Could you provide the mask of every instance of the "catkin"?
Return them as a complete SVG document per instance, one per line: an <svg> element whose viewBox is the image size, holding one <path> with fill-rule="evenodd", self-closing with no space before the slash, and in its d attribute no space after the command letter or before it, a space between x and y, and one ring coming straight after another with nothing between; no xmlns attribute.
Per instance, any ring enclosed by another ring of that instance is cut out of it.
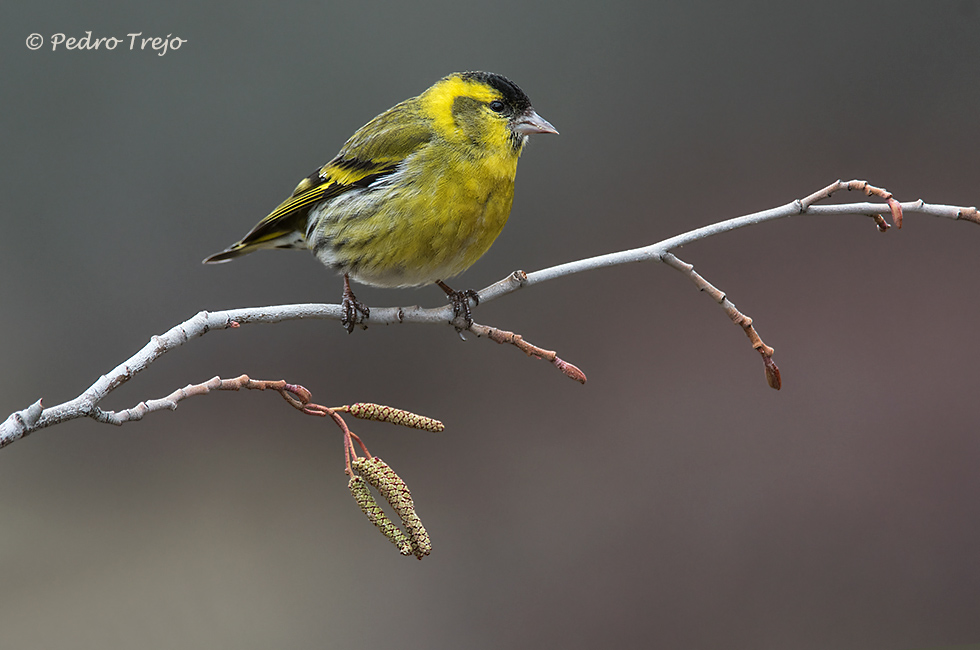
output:
<svg viewBox="0 0 980 650"><path fill-rule="evenodd" d="M440 432L444 430L444 425L441 421L400 409L371 403L355 403L349 407L348 411L352 416L361 419L389 422L398 425L435 432Z"/></svg>
<svg viewBox="0 0 980 650"><path fill-rule="evenodd" d="M413 501L408 486L380 457L355 459L352 464L353 468L386 499L401 520L411 544L411 551L419 559L431 552L431 542L429 536L415 510Z"/></svg>
<svg viewBox="0 0 980 650"><path fill-rule="evenodd" d="M364 478L360 476L353 476L349 482L349 488L357 504L367 517L390 541L397 546L402 555L409 555L414 552L413 547L403 531L393 524L375 500Z"/></svg>

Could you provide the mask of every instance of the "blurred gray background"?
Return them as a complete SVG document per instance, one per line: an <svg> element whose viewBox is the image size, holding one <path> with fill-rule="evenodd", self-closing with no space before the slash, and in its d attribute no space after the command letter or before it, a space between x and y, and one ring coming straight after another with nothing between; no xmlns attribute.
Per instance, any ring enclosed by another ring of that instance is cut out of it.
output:
<svg viewBox="0 0 980 650"><path fill-rule="evenodd" d="M8 648L770 648L901 649L980 642L980 438L977 411L980 227L910 214L903 230L880 235L865 217L790 219L723 235L678 251L753 319L783 371L784 389L772 392L743 332L677 272L659 265L634 265L561 279L479 307L478 321L515 331L584 368L590 382L579 386L541 362L483 340L461 341L449 327L374 327L348 336L335 321L306 321L212 333L168 355L106 400L106 408L123 408L215 375L279 379L305 384L322 404L373 400L440 417L446 433L418 433L378 423L356 423L355 430L408 481L435 548L424 562L402 557L363 517L346 490L340 435L325 421L299 415L272 393L221 393L118 429L81 420L36 433L0 453L0 641ZM15 2L0 7L0 211L0 418L43 397L47 406L71 399L148 341L199 310L339 299L341 282L305 253L263 252L217 268L199 261L239 238L368 119L454 70L487 69L512 77L562 135L533 138L521 161L512 220L489 254L454 284L480 288L508 274L648 243L715 221L790 202L841 178L865 178L905 200L979 204L980 8L975 0L920 2L344 2L99 4ZM179 36L188 42L172 52L28 50L29 34L81 36ZM359 290L370 305L441 305L439 290Z"/></svg>

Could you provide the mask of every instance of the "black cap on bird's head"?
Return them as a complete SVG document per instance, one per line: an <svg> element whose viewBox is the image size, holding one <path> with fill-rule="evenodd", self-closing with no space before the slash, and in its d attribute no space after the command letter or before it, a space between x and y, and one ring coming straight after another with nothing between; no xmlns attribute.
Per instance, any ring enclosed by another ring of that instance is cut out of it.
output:
<svg viewBox="0 0 980 650"><path fill-rule="evenodd" d="M511 114L511 129L522 137L535 133L547 133L558 134L557 129L536 113L531 104L530 100L521 88L504 76L494 73L475 71L460 73L463 79L476 81L487 85L500 92Z"/></svg>
<svg viewBox="0 0 980 650"><path fill-rule="evenodd" d="M499 91L514 110L519 112L531 107L531 102L525 93L514 83L502 75L492 73L475 71L461 73L463 79L473 80L486 84Z"/></svg>

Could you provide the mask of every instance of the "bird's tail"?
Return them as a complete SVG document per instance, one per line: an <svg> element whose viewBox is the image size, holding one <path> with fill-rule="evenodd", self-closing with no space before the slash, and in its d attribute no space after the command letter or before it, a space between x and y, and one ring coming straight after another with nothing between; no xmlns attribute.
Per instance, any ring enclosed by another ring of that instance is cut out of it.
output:
<svg viewBox="0 0 980 650"><path fill-rule="evenodd" d="M307 249L305 238L300 232L294 230L276 229L268 228L272 224L261 223L241 241L237 242L226 249L210 256L203 260L204 265L225 262L260 249L274 248L291 249ZM263 225L267 226L260 229Z"/></svg>
<svg viewBox="0 0 980 650"><path fill-rule="evenodd" d="M212 264L226 262L251 252L251 248L239 242L222 251L209 256L203 260L203 264Z"/></svg>

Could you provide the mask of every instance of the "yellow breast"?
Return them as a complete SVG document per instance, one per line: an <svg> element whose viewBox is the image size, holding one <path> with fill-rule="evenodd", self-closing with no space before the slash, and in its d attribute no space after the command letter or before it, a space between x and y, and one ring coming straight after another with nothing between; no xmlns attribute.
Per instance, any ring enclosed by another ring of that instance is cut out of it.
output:
<svg viewBox="0 0 980 650"><path fill-rule="evenodd" d="M400 169L371 187L346 193L311 210L310 219L317 223L311 230L310 246L323 263L348 273L358 281L378 286L417 286L451 278L475 263L490 247L505 225L511 209L517 156L471 156L439 143L422 149L405 161Z"/></svg>

